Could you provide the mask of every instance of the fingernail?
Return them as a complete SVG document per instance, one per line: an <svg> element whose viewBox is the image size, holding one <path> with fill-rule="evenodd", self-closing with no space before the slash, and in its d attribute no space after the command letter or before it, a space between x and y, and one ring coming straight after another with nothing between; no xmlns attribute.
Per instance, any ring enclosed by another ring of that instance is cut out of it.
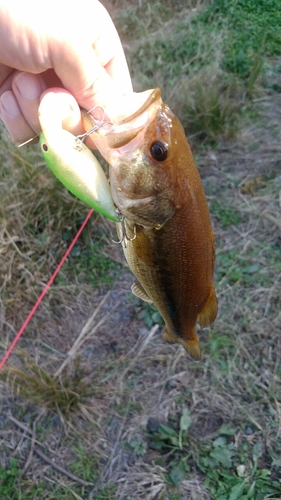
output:
<svg viewBox="0 0 281 500"><path fill-rule="evenodd" d="M41 78L37 75L22 72L15 77L13 81L13 85L24 99L31 100L38 99L44 90Z"/></svg>
<svg viewBox="0 0 281 500"><path fill-rule="evenodd" d="M1 99L1 105L3 109L9 116L13 118L21 114L21 111L14 94L12 91L7 91L2 94Z"/></svg>

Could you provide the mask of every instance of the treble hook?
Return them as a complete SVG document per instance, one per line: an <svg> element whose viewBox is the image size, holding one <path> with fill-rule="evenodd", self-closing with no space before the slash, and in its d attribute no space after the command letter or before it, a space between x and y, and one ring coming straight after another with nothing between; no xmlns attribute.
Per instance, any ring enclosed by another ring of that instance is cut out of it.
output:
<svg viewBox="0 0 281 500"><path fill-rule="evenodd" d="M136 239L137 233L136 225L134 225L134 236L131 238L128 237L126 228L125 223L125 218L117 208L116 210L116 214L119 219L121 227L121 237L118 242L112 238L112 242L116 244L117 244L123 243L126 249L127 247L127 243L128 241L132 241Z"/></svg>
<svg viewBox="0 0 281 500"><path fill-rule="evenodd" d="M87 137L100 128L106 125L112 125L112 122L104 121L105 113L104 109L101 105L96 105L87 112L91 117L94 120L95 124L91 129L83 134L77 136L76 139L76 147L80 148L79 147L79 141L83 143ZM99 120L94 118L94 116L90 113L93 111L99 108L102 112L102 116Z"/></svg>

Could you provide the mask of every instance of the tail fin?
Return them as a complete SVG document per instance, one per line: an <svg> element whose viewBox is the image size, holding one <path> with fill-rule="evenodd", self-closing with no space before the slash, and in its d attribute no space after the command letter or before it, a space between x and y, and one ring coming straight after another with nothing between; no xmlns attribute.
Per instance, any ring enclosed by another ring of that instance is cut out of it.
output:
<svg viewBox="0 0 281 500"><path fill-rule="evenodd" d="M202 359L201 358L201 353L200 346L198 338L195 340L183 340L183 338L180 342L181 344L190 355L193 359L198 360Z"/></svg>
<svg viewBox="0 0 281 500"><path fill-rule="evenodd" d="M173 343L180 343L190 355L193 359L198 360L202 359L201 358L201 354L199 341L195 328L194 328L192 340L186 340L178 336L171 332L165 327L163 334L163 338L166 342Z"/></svg>

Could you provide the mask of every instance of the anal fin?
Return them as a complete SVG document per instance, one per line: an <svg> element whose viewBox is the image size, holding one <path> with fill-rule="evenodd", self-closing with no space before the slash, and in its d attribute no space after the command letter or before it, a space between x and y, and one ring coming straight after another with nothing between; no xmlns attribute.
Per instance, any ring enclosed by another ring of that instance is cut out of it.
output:
<svg viewBox="0 0 281 500"><path fill-rule="evenodd" d="M139 298L146 302L151 303L153 302L148 296L142 285L141 285L139 281L136 280L133 284L131 288L132 293Z"/></svg>
<svg viewBox="0 0 281 500"><path fill-rule="evenodd" d="M217 315L218 310L218 306L216 294L215 289L213 286L212 288L204 308L198 316L200 325L202 328L207 326L214 322L215 319Z"/></svg>

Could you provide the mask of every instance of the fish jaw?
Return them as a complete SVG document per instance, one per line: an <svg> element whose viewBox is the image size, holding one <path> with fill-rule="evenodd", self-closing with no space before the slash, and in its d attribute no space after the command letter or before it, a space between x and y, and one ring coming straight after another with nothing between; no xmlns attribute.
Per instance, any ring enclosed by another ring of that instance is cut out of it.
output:
<svg viewBox="0 0 281 500"><path fill-rule="evenodd" d="M152 113L153 116L154 110L152 104L160 95L160 89L156 89L154 90L148 90L138 94L134 94L136 103L138 107L136 112L124 119L120 121L112 123L106 123L89 135L90 137L106 161L110 164L113 150L131 142L137 135L147 124ZM97 124L93 116L82 109L82 122L87 133ZM143 103L139 108L139 103ZM132 97L129 98L132 102Z"/></svg>

